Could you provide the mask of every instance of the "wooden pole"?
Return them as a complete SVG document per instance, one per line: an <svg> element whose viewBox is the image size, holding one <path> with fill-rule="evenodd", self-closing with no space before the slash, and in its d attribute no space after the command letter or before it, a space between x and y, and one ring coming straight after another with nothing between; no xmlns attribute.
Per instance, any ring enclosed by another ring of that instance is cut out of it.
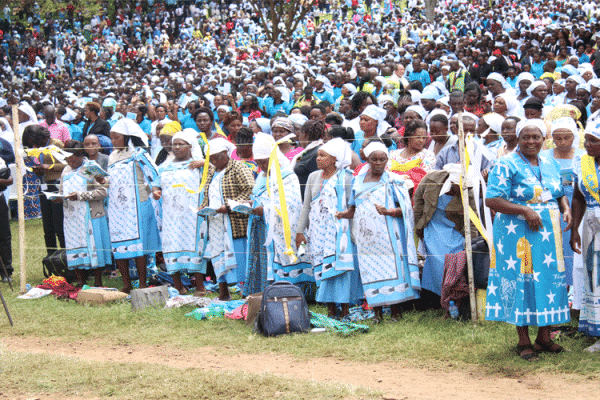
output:
<svg viewBox="0 0 600 400"><path fill-rule="evenodd" d="M26 293L26 270L27 266L26 262L25 243L24 209L23 175L23 172L25 168L22 154L21 133L19 130L18 104L12 104L12 113L14 137L15 149L14 149L16 161L16 175L17 195L18 207L19 251L20 273L20 290L21 294Z"/></svg>
<svg viewBox="0 0 600 400"><path fill-rule="evenodd" d="M473 323L477 323L478 319L474 279L472 252L472 241L470 227L471 225L469 213L469 197L467 181L467 167L465 158L466 146L466 140L464 132L462 117L462 112L460 112L458 119L459 151L461 166L461 177L463 184L462 200L463 204L464 222L465 250L466 251L468 279L471 316Z"/></svg>

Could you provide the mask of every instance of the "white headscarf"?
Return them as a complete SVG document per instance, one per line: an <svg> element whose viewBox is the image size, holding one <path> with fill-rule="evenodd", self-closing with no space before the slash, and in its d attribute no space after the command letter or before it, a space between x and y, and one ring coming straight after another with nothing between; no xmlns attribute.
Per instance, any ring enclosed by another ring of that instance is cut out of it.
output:
<svg viewBox="0 0 600 400"><path fill-rule="evenodd" d="M522 130L526 127L534 127L538 128L541 132L543 137L546 137L547 129L545 124L543 120L541 119L526 119L519 122L516 127L516 134L517 138L519 137Z"/></svg>
<svg viewBox="0 0 600 400"><path fill-rule="evenodd" d="M489 80L494 80L499 82L505 89L507 86L507 84L505 79L501 74L494 72L487 76L486 81Z"/></svg>
<svg viewBox="0 0 600 400"><path fill-rule="evenodd" d="M422 106L412 105L408 107L407 107L405 111L405 112L410 111L417 113L421 118L423 120L425 120L427 112Z"/></svg>
<svg viewBox="0 0 600 400"><path fill-rule="evenodd" d="M193 159L198 160L203 160L204 158L201 151L198 141L198 134L193 128L187 128L177 133L173 136L172 141L179 139L184 141L191 145L191 154Z"/></svg>
<svg viewBox="0 0 600 400"><path fill-rule="evenodd" d="M391 126L384 120L387 115L387 111L382 108L375 105L368 105L365 109L360 115L365 115L378 121L377 130L376 134L379 137Z"/></svg>
<svg viewBox="0 0 600 400"><path fill-rule="evenodd" d="M573 142L571 146L575 149L577 149L579 145L579 140L578 127L576 122L573 118L569 117L562 117L553 121L551 125L551 134L560 129L564 129L568 130L573 133L574 137Z"/></svg>
<svg viewBox="0 0 600 400"><path fill-rule="evenodd" d="M507 116L517 116L522 115L521 110L521 105L517 99L513 96L507 93L501 93L503 94L499 94L496 98L501 97L505 101L507 108L507 113L506 111ZM496 101L496 99L493 100Z"/></svg>
<svg viewBox="0 0 600 400"><path fill-rule="evenodd" d="M265 133L259 132L254 136L254 140L252 148L253 156L254 159L257 160L269 159L271 155L274 148L277 148L276 152L279 163L282 168L289 167L290 163L289 161L279 149L278 144L273 137L273 136ZM292 138L294 134L291 134L281 139L279 142L283 142ZM266 174L267 171L262 171Z"/></svg>
<svg viewBox="0 0 600 400"><path fill-rule="evenodd" d="M492 131L496 133L496 134L500 134L502 129L502 124L504 121L504 117L499 114L495 113L489 113L482 116L482 118L487 125L488 125L488 129L479 136L486 137L489 132Z"/></svg>
<svg viewBox="0 0 600 400"><path fill-rule="evenodd" d="M352 95L356 93L357 91L356 86L350 83L347 83L342 86L342 87L347 89L351 94Z"/></svg>
<svg viewBox="0 0 600 400"><path fill-rule="evenodd" d="M589 134L595 137L600 139L600 121L593 121L592 123L588 123L586 127L585 134Z"/></svg>
<svg viewBox="0 0 600 400"><path fill-rule="evenodd" d="M221 137L217 137L219 138L211 139L208 143L211 155L219 153L227 150L227 155L230 157L236 147L230 142L226 139Z"/></svg>
<svg viewBox="0 0 600 400"><path fill-rule="evenodd" d="M122 118L111 128L111 132L115 132L127 136L132 136L137 137L141 139L145 147L149 146L148 145L148 136L140 127L136 122L130 119L126 118ZM130 140L129 144L129 148L133 150L135 148Z"/></svg>
<svg viewBox="0 0 600 400"><path fill-rule="evenodd" d="M530 96L533 96L532 92L539 87L545 87L547 86L545 82L541 80L537 80L532 83L527 90L527 94Z"/></svg>
<svg viewBox="0 0 600 400"><path fill-rule="evenodd" d="M319 150L322 150L336 158L336 169L342 169L348 167L352 161L352 150L347 142L340 138L335 138L328 141L328 142L321 146Z"/></svg>
<svg viewBox="0 0 600 400"><path fill-rule="evenodd" d="M19 105L18 110L22 111L23 112L27 115L29 116L29 121L24 121L26 122L30 122L30 124L38 124L38 121L36 113L30 105L24 102ZM21 123L23 122L22 120Z"/></svg>
<svg viewBox="0 0 600 400"><path fill-rule="evenodd" d="M389 155L389 152L387 148L382 142L377 141L373 141L367 145L363 150L363 152L366 158L368 158L373 152L378 151L382 151L387 155Z"/></svg>
<svg viewBox="0 0 600 400"><path fill-rule="evenodd" d="M444 165L443 170L449 173L449 176L444 183L440 192L440 196L445 194L449 192L451 188L452 184L459 184L460 180L461 172L461 163L452 163ZM466 179L466 183L467 187L473 187L473 168L470 168L467 174Z"/></svg>

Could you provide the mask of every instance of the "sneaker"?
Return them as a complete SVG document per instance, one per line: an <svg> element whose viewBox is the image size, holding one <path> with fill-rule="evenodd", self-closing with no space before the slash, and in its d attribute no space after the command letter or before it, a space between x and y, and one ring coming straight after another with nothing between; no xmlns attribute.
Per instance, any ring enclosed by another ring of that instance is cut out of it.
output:
<svg viewBox="0 0 600 400"><path fill-rule="evenodd" d="M600 340L582 351L590 353L595 353L600 352Z"/></svg>
<svg viewBox="0 0 600 400"><path fill-rule="evenodd" d="M12 279L11 276L2 276L2 282L5 283L12 283Z"/></svg>

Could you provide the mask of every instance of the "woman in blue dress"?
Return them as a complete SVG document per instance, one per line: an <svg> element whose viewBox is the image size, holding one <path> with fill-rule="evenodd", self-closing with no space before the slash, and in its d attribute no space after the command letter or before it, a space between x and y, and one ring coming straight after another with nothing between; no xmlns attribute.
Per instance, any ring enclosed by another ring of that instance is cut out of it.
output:
<svg viewBox="0 0 600 400"><path fill-rule="evenodd" d="M600 169L600 123L595 123L586 128L584 145L588 155L577 156L573 164L577 184L574 189L573 202L573 224L571 232L571 244L573 251L582 254L584 266L584 273L583 298L579 322L579 330L591 336L600 337L600 202L598 176ZM600 340L584 350L587 352L595 353L600 351ZM583 234L580 237L579 226L583 223L581 230Z"/></svg>
<svg viewBox="0 0 600 400"><path fill-rule="evenodd" d="M249 219L248 234L247 270L243 295L261 292L270 281L286 281L297 285L309 282L314 282L311 265L300 256L296 257L297 250L296 243L290 240L296 237L302 203L298 178L289 167L289 162L278 148L273 154L273 150L278 146L273 136L263 133L257 133L252 146L253 155L261 170L252 193L252 214ZM289 236L286 236L286 228L278 211L282 206L279 196L279 182L281 183L285 197L285 207L289 224ZM275 165L271 164L268 181L269 161L276 156L280 166L280 181ZM267 181L270 187L267 191Z"/></svg>
<svg viewBox="0 0 600 400"><path fill-rule="evenodd" d="M576 147L579 143L578 128L575 120L569 117L563 117L554 121L551 126L551 135L556 148L543 151L539 154L552 158L557 161L560 167L561 183L566 197L571 205L573 198L573 185L574 179L573 160L586 153ZM568 286L574 285L574 263L581 263L581 258L574 254L570 246L570 231L564 231L563 236L563 253L565 264L566 281ZM566 224L563 220L560 227L565 230Z"/></svg>
<svg viewBox="0 0 600 400"><path fill-rule="evenodd" d="M201 186L202 169L189 168L191 161L201 159L201 154L195 130L189 129L174 134L172 141L173 160L166 162L158 168L158 178L153 184L153 196L156 201L162 199L162 226L161 235L162 249L168 274L172 275L175 288L182 294L188 291L182 286L181 273L194 274L196 289L195 295L205 295L206 291L203 283L203 276L206 272L206 261L203 257L204 239L206 235L206 225L203 218L189 210L198 208L203 201L203 191L195 192ZM202 168L209 168L208 164ZM195 190L185 190L191 188Z"/></svg>
<svg viewBox="0 0 600 400"><path fill-rule="evenodd" d="M569 322L570 318L562 246L562 234L560 222L560 212L569 230L571 223L571 211L560 180L560 167L553 158L539 155L546 132L545 123L540 119L530 119L519 122L516 133L520 143L518 150L498 160L489 177L485 204L496 212L493 228L494 251L492 255L487 293L486 320L509 322L517 327L518 339L517 354L525 360L532 361L537 359L536 352L542 351L556 353L563 351L562 347L552 341L550 335L551 325ZM527 330L530 325L540 327L533 347Z"/></svg>
<svg viewBox="0 0 600 400"><path fill-rule="evenodd" d="M348 210L336 214L337 218L354 218L352 231L357 248L359 269L365 297L369 306L374 308L375 315L374 322L379 323L383 317L382 306L391 306L391 316L393 323L401 318L400 303L419 298L420 285L416 251L413 236L413 213L410 197L399 175L385 171L388 160L388 150L384 144L374 140L362 150L369 163L361 169L353 184Z"/></svg>
<svg viewBox="0 0 600 400"><path fill-rule="evenodd" d="M107 218L103 200L108 196L107 185L101 185L94 180L90 181L78 173L80 168L89 161L85 158L85 151L81 142L70 140L65 145L73 155L66 158L68 166L63 169L59 191L64 197L63 205L64 211L64 229L66 249L67 265L69 269L74 269L79 287L85 284L84 270L94 270L95 276L95 286L102 287L102 269L106 266L112 264L111 245Z"/></svg>
<svg viewBox="0 0 600 400"><path fill-rule="evenodd" d="M329 317L336 317L336 302L341 304L341 318L349 314L349 304L363 297L358 268L355 261L353 244L351 238L350 224L348 219L336 219L333 215L347 209L351 190L352 174L348 168L352 159L352 149L342 138L335 138L319 148L316 161L319 170L312 172L308 178L296 241L298 247L308 243L308 253L311 258L316 282L318 287L315 301L327 304Z"/></svg>
<svg viewBox="0 0 600 400"><path fill-rule="evenodd" d="M110 235L114 258L123 279L123 286L122 291L128 293L132 290L128 260L134 258L138 273L140 288L146 288L146 275L147 255L153 254L160 250L160 241L155 211L150 196L152 183L157 177L156 166L145 149L148 145L148 136L144 133L136 122L130 119L124 118L117 122L110 132L111 140L114 150L109 157L108 170L109 191L108 212Z"/></svg>

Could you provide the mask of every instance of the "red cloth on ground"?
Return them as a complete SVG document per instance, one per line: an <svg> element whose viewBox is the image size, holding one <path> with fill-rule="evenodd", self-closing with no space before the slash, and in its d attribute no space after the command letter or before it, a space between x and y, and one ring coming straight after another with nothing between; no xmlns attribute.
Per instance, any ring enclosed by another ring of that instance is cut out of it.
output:
<svg viewBox="0 0 600 400"><path fill-rule="evenodd" d="M77 288L72 285L68 283L64 277L52 276L43 280L43 284L36 286L39 288L47 290L52 290L51 294L56 296L58 300L59 299L76 299L78 292L82 289Z"/></svg>

